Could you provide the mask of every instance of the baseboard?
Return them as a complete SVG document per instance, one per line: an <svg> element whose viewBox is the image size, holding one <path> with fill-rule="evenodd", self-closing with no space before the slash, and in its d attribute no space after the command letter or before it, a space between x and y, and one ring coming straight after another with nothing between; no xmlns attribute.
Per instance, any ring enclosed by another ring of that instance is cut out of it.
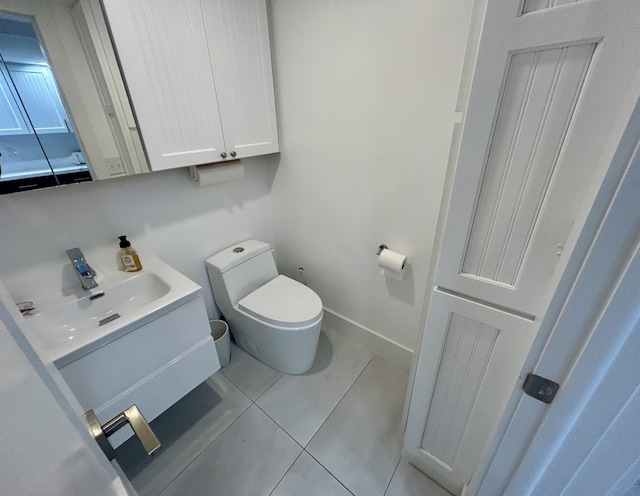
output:
<svg viewBox="0 0 640 496"><path fill-rule="evenodd" d="M376 332L353 321L325 307L322 327L325 329L332 329L358 342L406 370L410 370L413 356L413 351L381 335Z"/></svg>

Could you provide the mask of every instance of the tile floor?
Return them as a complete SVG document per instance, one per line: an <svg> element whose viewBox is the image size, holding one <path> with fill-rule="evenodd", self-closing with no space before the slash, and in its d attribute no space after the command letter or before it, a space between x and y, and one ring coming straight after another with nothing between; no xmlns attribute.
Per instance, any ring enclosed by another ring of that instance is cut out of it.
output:
<svg viewBox="0 0 640 496"><path fill-rule="evenodd" d="M238 496L451 496L401 458L402 433L399 426L409 373L334 331L322 333L315 363L310 372L297 376L279 374L233 345L231 363L194 390L151 423L164 446L154 458L146 456L136 439L131 439L117 449L117 459L140 496L171 495L190 496L211 495Z"/></svg>

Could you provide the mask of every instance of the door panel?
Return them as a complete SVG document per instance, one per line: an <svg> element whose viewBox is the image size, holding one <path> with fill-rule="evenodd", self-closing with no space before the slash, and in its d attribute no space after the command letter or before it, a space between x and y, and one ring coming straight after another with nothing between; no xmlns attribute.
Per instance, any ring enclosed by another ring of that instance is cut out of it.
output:
<svg viewBox="0 0 640 496"><path fill-rule="evenodd" d="M583 83L595 49L595 43L577 46L522 53L512 56L488 157L481 183L479 197L475 207L475 217L463 257L462 273L515 287L521 275L540 214L546 197Z"/></svg>
<svg viewBox="0 0 640 496"><path fill-rule="evenodd" d="M226 152L236 151L236 158L240 158L276 152L278 151L278 139L266 2L262 0L239 1L235 0L219 0L215 2L205 2L203 6L205 19L218 28L208 33L209 48L212 54L211 60L214 68L216 88L223 127Z"/></svg>
<svg viewBox="0 0 640 496"><path fill-rule="evenodd" d="M572 3L585 0L525 0L523 6L522 14L555 7Z"/></svg>
<svg viewBox="0 0 640 496"><path fill-rule="evenodd" d="M201 0L104 0L104 5L119 57L152 168L158 170L219 161L224 144L215 88L202 12L203 6Z"/></svg>
<svg viewBox="0 0 640 496"><path fill-rule="evenodd" d="M40 134L55 133L66 133L71 132L69 119L63 106L50 69L46 67L42 67L24 64L8 64L7 68L28 118L36 133Z"/></svg>
<svg viewBox="0 0 640 496"><path fill-rule="evenodd" d="M422 360L417 373L436 378L429 384L423 384L421 389L428 392L423 400L428 411L419 446L430 474L438 474L437 480L444 478L455 483L459 488L469 480L475 467L473 461L479 458L499 419L494 412L501 411L508 397L504 392L512 389L518 375L508 373L519 366L531 345L533 321L456 296L435 290L432 297L432 305L427 324L433 341L428 362Z"/></svg>
<svg viewBox="0 0 640 496"><path fill-rule="evenodd" d="M0 136L20 134L29 134L31 130L23 115L20 104L8 74L4 68L4 64L0 62Z"/></svg>
<svg viewBox="0 0 640 496"><path fill-rule="evenodd" d="M463 130L461 147L445 234L441 261L436 276L437 285L533 316L537 315L540 296L545 294L587 191L599 167L602 152L638 67L640 44L625 41L640 38L640 23L628 21L640 17L638 2L590 0L532 12L510 20L495 28L508 31L504 37L481 46ZM501 60L502 69L497 70L495 59ZM485 62L486 56L493 59L492 64Z"/></svg>

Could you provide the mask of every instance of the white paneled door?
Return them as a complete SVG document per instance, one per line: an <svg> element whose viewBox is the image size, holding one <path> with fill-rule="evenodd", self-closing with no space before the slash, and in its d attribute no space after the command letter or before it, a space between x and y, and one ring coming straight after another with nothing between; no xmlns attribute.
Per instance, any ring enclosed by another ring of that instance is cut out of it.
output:
<svg viewBox="0 0 640 496"><path fill-rule="evenodd" d="M96 496L131 496L136 493L114 470L90 434L76 401L51 363L45 364L22 332L21 326L26 322L20 314L11 298L0 282L0 367L3 379L0 385L0 419L2 423L2 461L0 465L1 495Z"/></svg>
<svg viewBox="0 0 640 496"><path fill-rule="evenodd" d="M640 57L640 5L634 0L592 0L572 3L527 0L522 8L514 1L489 1L463 128L463 133L437 277L437 285L533 316L538 314L539 295L546 292L589 185L594 177L611 131L633 79L637 74Z"/></svg>
<svg viewBox="0 0 640 496"><path fill-rule="evenodd" d="M524 0L488 0L463 122L462 135L435 276L435 288L431 293L409 409L405 447L413 462L450 490L458 493L468 484L494 432L550 300L581 223L612 156L607 143L618 140L623 129L615 124L630 110L627 96L640 72L640 2L632 0Z"/></svg>

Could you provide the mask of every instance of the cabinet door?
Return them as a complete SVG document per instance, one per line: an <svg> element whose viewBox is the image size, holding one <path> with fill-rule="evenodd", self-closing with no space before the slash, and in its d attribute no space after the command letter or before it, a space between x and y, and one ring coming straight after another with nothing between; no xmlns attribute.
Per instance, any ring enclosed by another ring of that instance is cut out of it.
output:
<svg viewBox="0 0 640 496"><path fill-rule="evenodd" d="M436 281L437 285L534 316L538 314L541 297L547 293L568 236L587 197L592 180L608 165L608 159L602 155L640 66L640 3L632 0L589 0L559 5L555 2L533 0L517 1L489 1L464 123L459 156Z"/></svg>
<svg viewBox="0 0 640 496"><path fill-rule="evenodd" d="M42 66L23 64L13 64L7 63L7 68L13 83L22 102L26 117L37 134L64 133L71 132L70 122L59 94L50 68Z"/></svg>
<svg viewBox="0 0 640 496"><path fill-rule="evenodd" d="M4 67L0 67L0 135L5 135L28 134L32 132L27 122L24 117L20 104L12 84Z"/></svg>
<svg viewBox="0 0 640 496"><path fill-rule="evenodd" d="M216 0L203 3L207 34L213 67L223 128L226 151L230 155L234 152L238 158L278 152L278 139L266 2L265 0Z"/></svg>
<svg viewBox="0 0 640 496"><path fill-rule="evenodd" d="M221 161L220 154L225 150L214 81L202 12L206 2L199 0L102 0L115 44L152 170L160 170Z"/></svg>

